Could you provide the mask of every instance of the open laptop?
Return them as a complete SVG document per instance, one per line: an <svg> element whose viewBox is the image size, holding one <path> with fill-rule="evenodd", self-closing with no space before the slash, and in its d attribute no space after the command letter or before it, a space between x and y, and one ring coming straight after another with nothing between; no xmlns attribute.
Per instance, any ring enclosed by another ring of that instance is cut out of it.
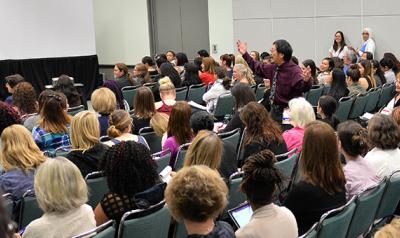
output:
<svg viewBox="0 0 400 238"><path fill-rule="evenodd" d="M253 213L252 209L249 203L245 202L247 203L241 204L241 205L230 210L228 210L228 213L231 218L234 222L238 229L246 225L250 220Z"/></svg>

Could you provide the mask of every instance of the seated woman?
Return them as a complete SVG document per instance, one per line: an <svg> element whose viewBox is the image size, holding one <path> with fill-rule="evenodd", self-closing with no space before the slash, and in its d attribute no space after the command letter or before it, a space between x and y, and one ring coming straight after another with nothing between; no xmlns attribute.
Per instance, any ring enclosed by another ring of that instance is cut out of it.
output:
<svg viewBox="0 0 400 238"><path fill-rule="evenodd" d="M231 54L224 54L220 56L220 66L227 72L226 74L229 79L231 79L233 75L233 71L232 66L235 61L235 55Z"/></svg>
<svg viewBox="0 0 400 238"><path fill-rule="evenodd" d="M175 57L176 57L176 64L174 68L178 73L180 76L182 81L184 79L185 69L185 65L189 63L189 61L186 54L182 52L178 52Z"/></svg>
<svg viewBox="0 0 400 238"><path fill-rule="evenodd" d="M155 204L163 200L165 186L158 187L152 191L145 191L155 186L158 182L159 178L149 150L144 145L131 141L123 141L109 149L101 163L100 168L104 170L109 190L104 196L100 202L96 207L94 212L97 226L109 220L115 220L119 222L125 212L140 208L136 200L135 194L144 192L154 199L147 201L151 204Z"/></svg>
<svg viewBox="0 0 400 238"><path fill-rule="evenodd" d="M0 188L2 193L11 193L14 200L18 200L21 199L24 193L28 190L34 190L33 181L34 183L34 174L37 167L47 159L45 157L35 143L30 132L26 128L21 125L13 125L6 128L1 135L1 145L0 162L4 172L0 176Z"/></svg>
<svg viewBox="0 0 400 238"><path fill-rule="evenodd" d="M264 107L260 104L256 102L251 102L244 106L241 111L240 117L244 124L246 128L245 135L242 144L243 152L243 156L241 157L242 163L250 156L259 152L265 149L269 149L276 155L282 154L287 152L287 146L282 136L282 132L279 124L272 119L270 115Z"/></svg>
<svg viewBox="0 0 400 238"><path fill-rule="evenodd" d="M159 80L159 90L161 101L155 103L155 107L158 112L166 113L166 114L170 115L173 106L176 102L176 93L174 84L171 81L168 77L164 77Z"/></svg>
<svg viewBox="0 0 400 238"><path fill-rule="evenodd" d="M23 125L29 130L27 131L32 131L35 126L37 126L40 118L39 112L24 119ZM49 94L50 95L54 93L54 91L50 90L45 90L41 92L38 98L38 107L37 111L40 112L43 107L45 103L49 98Z"/></svg>
<svg viewBox="0 0 400 238"><path fill-rule="evenodd" d="M205 83L206 87L208 84L212 84L215 82L216 78L215 72L216 64L213 58L211 57L204 57L202 60L202 71L200 74L200 79L204 85Z"/></svg>
<svg viewBox="0 0 400 238"><path fill-rule="evenodd" d="M328 123L335 131L337 127L341 121L336 117L335 113L339 104L337 102L333 97L326 95L320 97L318 102L317 109L317 113L320 118L318 119L320 120L327 123Z"/></svg>
<svg viewBox="0 0 400 238"><path fill-rule="evenodd" d="M244 174L244 178L241 184L241 191L246 194L247 200L251 205L253 212L249 223L235 232L237 238L245 238L250 237L257 238L270 237L293 238L298 236L297 225L296 220L292 212L286 208L275 205L272 201L273 193L279 189L280 189L283 179L278 169L274 166L275 158L274 154L269 150L264 150L249 157L246 161L242 168Z"/></svg>
<svg viewBox="0 0 400 238"><path fill-rule="evenodd" d="M231 79L226 76L226 70L221 67L216 67L216 71L217 79L210 89L205 93L203 94L202 98L205 103L206 101L207 107L207 111L211 113L215 110L217 102L219 96L230 93L231 83Z"/></svg>
<svg viewBox="0 0 400 238"><path fill-rule="evenodd" d="M315 121L306 126L303 143L303 148L299 164L302 177L299 183L297 183L289 193L283 205L288 208L295 215L298 226L299 235L304 234L315 222L319 221L321 215L328 211L346 204L346 194L345 185L346 181L339 158L339 153L337 143L337 139L334 130L327 124L323 122Z"/></svg>
<svg viewBox="0 0 400 238"><path fill-rule="evenodd" d="M372 66L370 61L368 60L361 60L358 64L358 70L359 68L361 78L360 79L360 85L367 91L371 89L372 88L376 88L377 86L377 84L375 79L372 74Z"/></svg>
<svg viewBox="0 0 400 238"><path fill-rule="evenodd" d="M147 147L148 147L148 145L145 139L141 136L135 135L136 134L131 134L132 128L132 120L128 112L124 110L116 110L110 115L110 119L109 122L110 126L107 131L108 136L112 139L103 143L109 146L111 146L118 144L122 141L132 141L143 144Z"/></svg>
<svg viewBox="0 0 400 238"><path fill-rule="evenodd" d="M39 207L43 210L44 214L39 218L33 221L26 227L23 238L34 238L45 237L49 238L70 237L80 234L88 230L95 228L96 224L93 211L89 205L85 204L88 199L88 190L85 182L78 168L71 162L65 158L61 157L46 160L39 168L35 175L35 188L36 196Z"/></svg>
<svg viewBox="0 0 400 238"><path fill-rule="evenodd" d="M136 93L134 101L134 112L132 116L131 115L133 122L133 134L138 134L140 129L144 127L149 127L150 120L152 116L156 113L155 104L153 94L150 88L144 86L140 88L139 89Z"/></svg>
<svg viewBox="0 0 400 238"><path fill-rule="evenodd" d="M196 165L194 166L186 167L178 171L174 177L170 180L165 192L165 199L172 216L178 221L184 223L189 236L187 237L205 237L228 238L234 238L235 236L231 226L227 223L222 221L214 221L223 211L227 204L227 198L228 188L223 180L217 172L204 165ZM200 196L192 196L196 194Z"/></svg>
<svg viewBox="0 0 400 238"><path fill-rule="evenodd" d="M169 117L167 114L158 112L154 114L150 121L150 127L152 127L154 131L158 136L162 137L161 144L161 146L163 146L168 136L167 135L168 125Z"/></svg>
<svg viewBox="0 0 400 238"><path fill-rule="evenodd" d="M78 167L81 172L83 177L92 172L98 171L99 164L101 159L102 159L108 148L107 146L99 142L100 133L100 129L98 120L96 115L94 112L84 111L80 112L73 117L71 124L71 137L72 151L65 156L71 161Z"/></svg>
<svg viewBox="0 0 400 238"><path fill-rule="evenodd" d="M200 80L198 67L193 63L188 63L184 65L184 71L183 75L182 84L181 86L189 87L191 85L200 84L203 82Z"/></svg>
<svg viewBox="0 0 400 238"><path fill-rule="evenodd" d="M71 120L71 116L67 115L67 99L63 93L54 92L48 95L48 99L46 100L40 113L39 125L34 127L32 132L34 140L38 146L42 151L46 151L49 155L54 156L57 148L63 147L62 151L69 151L70 143L69 129Z"/></svg>
<svg viewBox="0 0 400 238"><path fill-rule="evenodd" d="M124 98L121 90L118 86L116 81L112 80L106 80L103 84L102 88L103 87L107 88L112 91L115 96L117 109L121 109L129 111L129 105Z"/></svg>
<svg viewBox="0 0 400 238"><path fill-rule="evenodd" d="M14 88L13 99L14 100L13 105L16 107L20 114L22 123L23 123L29 118L38 114L38 105L37 98L35 90L31 84L27 82L21 82Z"/></svg>
<svg viewBox="0 0 400 238"><path fill-rule="evenodd" d="M121 90L123 87L128 86L132 86L133 84L133 82L129 74L127 65L123 63L116 63L113 70L114 76L114 80L117 84L118 88Z"/></svg>
<svg viewBox="0 0 400 238"><path fill-rule="evenodd" d="M364 159L368 162L380 178L388 177L395 171L400 169L400 150L398 146L400 142L400 133L399 128L395 121L390 116L382 114L376 114L368 121L368 138L371 145L373 149L369 151L366 155Z"/></svg>
<svg viewBox="0 0 400 238"><path fill-rule="evenodd" d="M173 65L169 62L164 62L166 63L162 63L160 67L160 76L163 77L168 77L173 84L175 88L177 88L181 87L181 79L178 73L175 69Z"/></svg>
<svg viewBox="0 0 400 238"><path fill-rule="evenodd" d="M320 72L317 77L319 84L323 85L327 85L330 86L332 80L331 73L334 67L334 62L332 58L324 58L321 63L320 67L319 68Z"/></svg>
<svg viewBox="0 0 400 238"><path fill-rule="evenodd" d="M153 81L151 78L149 73L146 67L143 63L139 63L135 65L133 72L133 79L132 79L135 85L142 85L148 83L152 83Z"/></svg>
<svg viewBox="0 0 400 238"><path fill-rule="evenodd" d="M338 125L338 129L339 147L346 160L346 164L343 169L346 179L346 194L348 199L358 194L364 190L379 183L380 179L374 170L362 156L368 149L368 135L366 129L363 129L360 124L354 121L346 121Z"/></svg>
<svg viewBox="0 0 400 238"><path fill-rule="evenodd" d="M75 107L81 105L82 105L81 99L81 95L75 87L70 77L66 75L61 75L58 80L54 88L55 91L58 92L63 93L67 98L67 102L68 100L69 107Z"/></svg>
<svg viewBox="0 0 400 238"><path fill-rule="evenodd" d="M173 167L175 163L176 156L181 145L191 142L193 138L193 133L190 126L191 108L186 101L182 101L176 103L173 107L168 123L168 130L167 128L168 137L165 142L163 146L163 150L169 149L171 153L170 166Z"/></svg>
<svg viewBox="0 0 400 238"><path fill-rule="evenodd" d="M5 85L7 89L8 93L12 94L6 98L4 102L8 104L9 105L13 105L13 95L15 86L16 86L20 83L25 81L24 77L23 77L19 74L13 74L15 75L10 75L5 77L5 81L6 83Z"/></svg>
<svg viewBox="0 0 400 238"><path fill-rule="evenodd" d="M91 97L91 101L94 111L98 114L98 118L100 129L100 136L106 136L107 134L107 130L109 126L109 118L111 113L115 111L117 107L116 102L116 98L113 92L109 89L105 87L104 87L97 89L92 93Z"/></svg>
<svg viewBox="0 0 400 238"><path fill-rule="evenodd" d="M330 88L327 94L328 95L332 96L336 101L340 101L338 100L343 97L348 96L349 92L349 90L347 87L346 81L346 77L342 69L334 68L331 73L332 79L330 86Z"/></svg>
<svg viewBox="0 0 400 238"><path fill-rule="evenodd" d="M245 65L241 64L235 64L235 66L233 68L233 84L239 83L243 83L251 85L255 85L256 84L252 75L252 73Z"/></svg>
<svg viewBox="0 0 400 238"><path fill-rule="evenodd" d="M298 149L296 153L300 154L302 147L303 138L306 125L311 122L316 120L314 111L312 105L307 101L303 98L296 98L289 101L289 112L290 122L293 127L292 129L288 130L283 133L283 137L287 146L288 152L295 148Z"/></svg>
<svg viewBox="0 0 400 238"><path fill-rule="evenodd" d="M361 93L366 93L367 91L363 88L359 82L359 80L361 76L359 71L358 68L354 68L350 67L347 72L347 76L346 80L348 87L349 92L348 96L353 96L357 95Z"/></svg>

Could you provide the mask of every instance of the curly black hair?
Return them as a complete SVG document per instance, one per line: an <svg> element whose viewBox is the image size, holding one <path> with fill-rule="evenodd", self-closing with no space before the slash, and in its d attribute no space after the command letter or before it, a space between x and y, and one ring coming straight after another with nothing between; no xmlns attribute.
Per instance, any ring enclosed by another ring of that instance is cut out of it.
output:
<svg viewBox="0 0 400 238"><path fill-rule="evenodd" d="M9 105L3 102L0 102L0 134L2 133L5 128L14 124L20 124L21 122L19 113Z"/></svg>
<svg viewBox="0 0 400 238"><path fill-rule="evenodd" d="M80 94L74 85L72 80L71 80L69 76L65 75L60 75L56 85L54 89L55 91L63 93L67 98L68 103L70 107L73 107L78 106L82 103L80 98L81 96Z"/></svg>
<svg viewBox="0 0 400 238"><path fill-rule="evenodd" d="M103 169L105 174L110 191L120 195L126 195L131 197L136 194L154 186L158 181L159 177L156 170L156 165L154 161L151 157L150 151L142 144L132 141L123 141L120 143L115 145L108 149L100 165L100 169Z"/></svg>

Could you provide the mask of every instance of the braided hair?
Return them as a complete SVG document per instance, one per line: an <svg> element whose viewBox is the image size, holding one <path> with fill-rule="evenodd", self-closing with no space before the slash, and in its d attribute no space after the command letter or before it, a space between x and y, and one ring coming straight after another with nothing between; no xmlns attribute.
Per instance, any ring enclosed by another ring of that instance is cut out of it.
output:
<svg viewBox="0 0 400 238"><path fill-rule="evenodd" d="M132 141L121 141L120 143L115 145L108 149L103 160L101 161L100 168L104 171L110 191L120 195L132 196L154 186L158 180L158 176L155 163L151 157L150 151L142 144Z"/></svg>
<svg viewBox="0 0 400 238"><path fill-rule="evenodd" d="M244 174L243 181L241 185L241 191L245 193L249 201L254 204L261 205L266 205L272 202L272 198L274 191L278 188L280 191L282 182L282 176L278 170L274 165L276 160L273 152L267 149L265 149L258 153L254 154L246 159L245 163L242 168Z"/></svg>

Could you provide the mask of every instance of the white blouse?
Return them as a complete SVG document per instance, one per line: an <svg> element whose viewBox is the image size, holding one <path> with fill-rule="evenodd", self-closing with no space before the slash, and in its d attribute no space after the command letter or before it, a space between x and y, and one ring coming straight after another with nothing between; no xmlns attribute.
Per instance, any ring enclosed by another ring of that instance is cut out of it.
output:
<svg viewBox="0 0 400 238"><path fill-rule="evenodd" d="M346 55L348 51L348 47L346 46L344 46L342 51L340 51L340 48L335 51L333 48L333 46L331 46L329 50L329 53L330 57L337 57L341 59Z"/></svg>

